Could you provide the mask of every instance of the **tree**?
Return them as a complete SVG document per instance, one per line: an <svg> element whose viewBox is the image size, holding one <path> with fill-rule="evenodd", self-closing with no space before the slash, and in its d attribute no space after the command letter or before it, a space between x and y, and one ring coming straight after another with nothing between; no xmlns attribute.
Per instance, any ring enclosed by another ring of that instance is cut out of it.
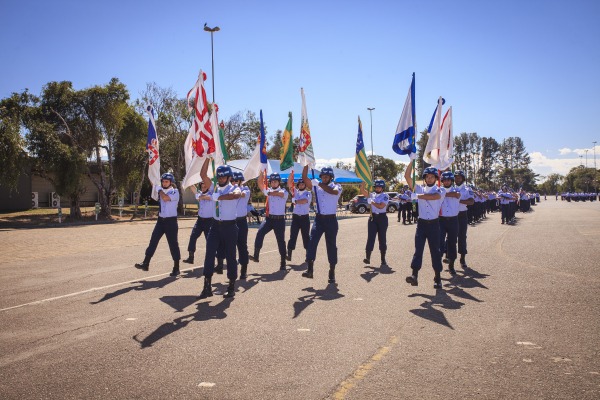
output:
<svg viewBox="0 0 600 400"><path fill-rule="evenodd" d="M268 150L267 155L268 159L276 160L280 159L283 146L283 142L282 137L283 132L281 130L277 130L274 136L269 140L272 144Z"/></svg>
<svg viewBox="0 0 600 400"><path fill-rule="evenodd" d="M228 119L224 122L224 133L227 152L232 160L249 158L256 145L260 130L260 122L252 111L239 111ZM295 148L297 148L297 138L294 139Z"/></svg>
<svg viewBox="0 0 600 400"><path fill-rule="evenodd" d="M484 187L486 189L490 189L495 185L493 184L497 170L497 156L499 149L499 144L493 137L483 137L481 140L481 163L478 171L477 180L480 186Z"/></svg>
<svg viewBox="0 0 600 400"><path fill-rule="evenodd" d="M555 194L559 192L559 188L563 181L565 177L562 175L555 173L549 175L543 183L537 185L537 192L544 194Z"/></svg>
<svg viewBox="0 0 600 400"><path fill-rule="evenodd" d="M423 171L426 166L429 166L429 164L424 163L423 159L424 153L428 140L428 133L426 129L421 131L419 139L416 144L417 150L417 157L415 160L415 167L414 169L416 176L421 176Z"/></svg>
<svg viewBox="0 0 600 400"><path fill-rule="evenodd" d="M349 171L353 171L354 169L352 165L348 163L346 163L342 161L339 161L335 164L335 168Z"/></svg>
<svg viewBox="0 0 600 400"><path fill-rule="evenodd" d="M24 137L20 133L22 117L25 110L24 106L28 101L29 95L26 91L20 94L15 92L10 97L0 101L0 163L3 167L0 170L0 183L10 190L16 190L19 177L25 170L27 159L27 155L25 151L26 144Z"/></svg>
<svg viewBox="0 0 600 400"><path fill-rule="evenodd" d="M563 183L560 188L562 192L584 192L597 191L598 185L600 181L600 172L592 168L586 168L583 166L579 166L571 169L565 178Z"/></svg>
<svg viewBox="0 0 600 400"><path fill-rule="evenodd" d="M377 178L384 179L389 186L390 186L398 182L398 176L404 169L404 165L396 163L394 160L386 158L381 156L375 155L369 155L367 158L369 165L373 165L373 175L377 180Z"/></svg>

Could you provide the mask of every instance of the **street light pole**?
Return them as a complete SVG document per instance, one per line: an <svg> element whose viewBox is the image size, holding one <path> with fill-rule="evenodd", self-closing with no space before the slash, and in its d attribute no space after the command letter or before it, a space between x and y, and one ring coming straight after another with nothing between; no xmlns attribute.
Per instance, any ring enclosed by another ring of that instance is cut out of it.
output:
<svg viewBox="0 0 600 400"><path fill-rule="evenodd" d="M587 156L589 149L585 149L585 158L586 160L585 167L587 170Z"/></svg>
<svg viewBox="0 0 600 400"><path fill-rule="evenodd" d="M210 32L211 36L211 51L212 73L212 101L214 105L215 100L214 79L214 56L213 37L213 33L219 31L220 29L218 26L211 28L207 26L207 23L204 24L204 31Z"/></svg>
<svg viewBox="0 0 600 400"><path fill-rule="evenodd" d="M370 120L371 140L372 152L371 157L372 155L371 166L372 178L374 181L374 155L373 144L372 125L372 111L376 108L372 108L368 107L367 109L369 110L370 114Z"/></svg>
<svg viewBox="0 0 600 400"><path fill-rule="evenodd" d="M596 171L596 156L595 151L596 143L598 142L594 141L593 143L594 147L593 146L594 156L594 168Z"/></svg>
<svg viewBox="0 0 600 400"><path fill-rule="evenodd" d="M579 155L580 159L580 166L584 167L583 166L583 162L582 159L583 155Z"/></svg>

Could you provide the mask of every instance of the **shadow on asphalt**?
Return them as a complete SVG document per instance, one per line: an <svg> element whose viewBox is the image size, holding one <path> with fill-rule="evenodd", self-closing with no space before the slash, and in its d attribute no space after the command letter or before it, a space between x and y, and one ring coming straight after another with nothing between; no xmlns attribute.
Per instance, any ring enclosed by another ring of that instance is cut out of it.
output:
<svg viewBox="0 0 600 400"><path fill-rule="evenodd" d="M171 322L166 323L160 326L146 337L140 340L136 334L133 339L140 344L141 348L151 347L153 344L169 335L174 333L181 329L185 328L190 322L197 321L206 321L214 319L223 319L227 317L226 311L230 306L234 298L226 298L212 306L213 301L203 302L197 304L197 312L176 318ZM179 307L190 301L190 296L167 296L170 298L161 298L161 300L170 305L174 304ZM197 300L194 296L192 303Z"/></svg>
<svg viewBox="0 0 600 400"><path fill-rule="evenodd" d="M297 301L293 305L294 310L294 314L293 318L297 317L309 306L316 300L330 301L339 299L345 296L339 292L338 287L336 283L329 283L326 288L321 290L317 290L312 287L308 287L302 290L311 294L299 297Z"/></svg>
<svg viewBox="0 0 600 400"><path fill-rule="evenodd" d="M122 288L110 293L106 293L102 298L96 301L90 302L90 304L97 304L114 298L128 293L134 291L140 291L152 289L160 289L171 283L176 281L177 278L168 276L164 278L157 281L146 281L144 280L132 283L132 285L128 287Z"/></svg>
<svg viewBox="0 0 600 400"><path fill-rule="evenodd" d="M376 276L380 274L384 275L388 274L392 274L396 272L388 265L380 265L380 267L366 266L365 267L366 271L360 275L365 281L369 283Z"/></svg>

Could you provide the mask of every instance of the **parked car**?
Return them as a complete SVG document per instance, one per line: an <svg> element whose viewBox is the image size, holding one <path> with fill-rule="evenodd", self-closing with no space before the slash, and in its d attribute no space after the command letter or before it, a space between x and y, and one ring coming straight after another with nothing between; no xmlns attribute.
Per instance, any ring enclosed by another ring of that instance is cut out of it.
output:
<svg viewBox="0 0 600 400"><path fill-rule="evenodd" d="M367 199L361 195L356 195L349 203L348 208L350 212L355 213L363 214L370 211L370 204L367 203ZM387 212L392 213L396 212L398 208L398 203L395 201L389 201L387 208Z"/></svg>

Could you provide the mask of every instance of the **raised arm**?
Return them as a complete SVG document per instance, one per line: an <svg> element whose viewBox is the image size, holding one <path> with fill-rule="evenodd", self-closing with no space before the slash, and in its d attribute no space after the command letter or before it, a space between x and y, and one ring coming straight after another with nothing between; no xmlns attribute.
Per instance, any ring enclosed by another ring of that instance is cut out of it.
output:
<svg viewBox="0 0 600 400"><path fill-rule="evenodd" d="M259 175L257 183L258 183L259 188L261 191L265 190L264 175L264 171L261 171Z"/></svg>
<svg viewBox="0 0 600 400"><path fill-rule="evenodd" d="M359 189L360 194L364 196L364 197L368 197L368 193L366 189L366 185L364 181L361 181L361 183Z"/></svg>
<svg viewBox="0 0 600 400"><path fill-rule="evenodd" d="M210 158L206 158L203 165L202 166L200 173L201 178L205 186L205 188L209 188L210 187L212 182L211 181L207 174L208 168L210 162Z"/></svg>
<svg viewBox="0 0 600 400"><path fill-rule="evenodd" d="M414 188L414 183L411 176L413 168L413 163L414 162L410 161L405 171L404 177L409 187L412 191Z"/></svg>
<svg viewBox="0 0 600 400"><path fill-rule="evenodd" d="M308 191L312 190L313 184L312 186L312 182L308 177L308 165L305 165L302 172L302 178L304 182L306 187Z"/></svg>

